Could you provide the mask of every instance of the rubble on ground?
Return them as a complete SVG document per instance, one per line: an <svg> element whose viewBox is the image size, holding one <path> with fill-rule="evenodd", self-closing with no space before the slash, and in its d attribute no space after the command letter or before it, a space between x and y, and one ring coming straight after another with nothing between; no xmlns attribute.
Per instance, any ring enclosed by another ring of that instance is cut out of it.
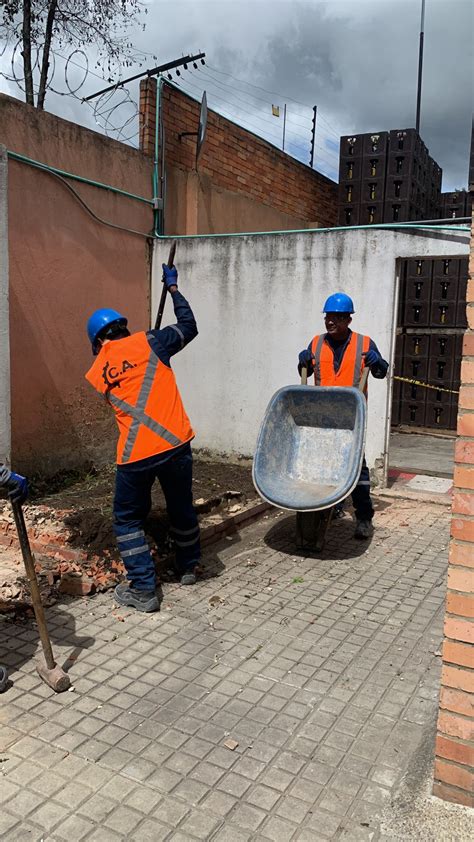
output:
<svg viewBox="0 0 474 842"><path fill-rule="evenodd" d="M88 472L86 477L75 482L68 481L64 488L56 482L53 493L43 494L48 485L42 481L39 493L24 506L25 519L32 549L35 554L36 570L44 603L51 604L61 595L86 596L113 588L123 577L125 570L117 549L112 529L113 469L107 468L99 474ZM253 487L249 463L216 462L206 459L195 459L194 482L195 503L202 531L217 526L230 517L238 517L259 499ZM0 613L27 608L31 604L11 507L6 500L0 503ZM153 494L152 511L147 523L147 535L160 577L165 577L172 551L164 499L157 482Z"/></svg>

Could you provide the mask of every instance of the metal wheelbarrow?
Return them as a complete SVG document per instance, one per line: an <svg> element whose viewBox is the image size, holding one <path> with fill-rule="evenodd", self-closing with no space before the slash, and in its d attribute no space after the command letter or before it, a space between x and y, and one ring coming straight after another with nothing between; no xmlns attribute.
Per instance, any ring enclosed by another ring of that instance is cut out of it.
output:
<svg viewBox="0 0 474 842"><path fill-rule="evenodd" d="M347 387L319 387L307 385L306 369L302 369L301 385L283 387L274 394L269 403L259 432L253 464L253 482L261 497L276 507L297 512L297 547L309 546L317 550L322 550L335 505L343 501L352 491L358 482L363 460L366 429L366 401L363 394L369 369L364 369L359 388Z"/></svg>

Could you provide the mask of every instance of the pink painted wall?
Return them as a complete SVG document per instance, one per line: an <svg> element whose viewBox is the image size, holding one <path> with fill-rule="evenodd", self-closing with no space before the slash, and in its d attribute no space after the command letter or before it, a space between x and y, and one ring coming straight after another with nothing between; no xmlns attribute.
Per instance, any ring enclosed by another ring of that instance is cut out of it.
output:
<svg viewBox="0 0 474 842"><path fill-rule="evenodd" d="M10 158L8 172L8 194L12 431L12 462L19 471L50 473L112 458L116 436L113 418L83 378L92 358L85 328L87 318L96 307L112 306L127 314L132 331L149 327L150 253L148 239L114 229L94 221L59 179ZM151 161L141 152L0 94L0 142L8 149L70 172L118 187L145 197L151 197ZM87 185L69 182L100 218L147 233L152 228L152 211L148 205Z"/></svg>

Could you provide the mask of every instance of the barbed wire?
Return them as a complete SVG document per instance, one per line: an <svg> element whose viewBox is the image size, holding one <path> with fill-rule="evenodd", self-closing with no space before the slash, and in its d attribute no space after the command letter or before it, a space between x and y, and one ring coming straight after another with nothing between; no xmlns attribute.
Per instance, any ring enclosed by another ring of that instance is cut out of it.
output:
<svg viewBox="0 0 474 842"><path fill-rule="evenodd" d="M99 130L109 137L126 143L135 143L139 133L138 129L139 111L138 103L128 88L122 85L120 77L113 89L90 101L85 101L89 83L93 78L110 85L113 79L92 69L90 57L84 49L77 47L66 53L55 47L50 49L50 66L46 88L48 92L60 97L68 97L87 107L92 120ZM281 129L270 114L265 113L261 103L272 104L260 93L276 95L282 103L286 98L211 67L210 72L207 66L205 71L198 67L196 73L189 67L185 67L186 75L173 80L184 92L190 88L201 93L205 89L216 101L216 110L259 136L269 137L274 144L279 145L281 141ZM288 153L303 161L306 157L305 146L309 150L311 134L310 111L309 106L287 97L298 109L295 114L287 113L287 133ZM24 76L19 67L23 69L20 57L22 42L20 37L14 44L0 43L0 58L11 48L10 71L0 70L1 75L25 94ZM337 167L338 156L336 151L322 145L321 140L316 138L319 168L323 171L334 171ZM136 48L119 67L142 67L149 57L159 61L155 54ZM34 50L32 70L33 74L33 90L36 95L39 89L39 78L44 44L36 44ZM335 130L324 118L318 115L325 125L324 132L331 138L336 138ZM59 62L64 62L61 75L59 68ZM80 71L79 78L75 71Z"/></svg>
<svg viewBox="0 0 474 842"><path fill-rule="evenodd" d="M109 84L113 80L91 70L89 57L83 49L75 48L67 55L52 47L50 53L50 65L46 87L46 91L61 97L69 97L87 106L95 123L102 132L108 136L124 142L129 142L138 136L138 128L130 133L129 128L134 121L138 121L138 105L128 89L121 86L119 80L115 90L98 98L92 102L83 102L87 89L87 81L92 77ZM25 89L23 73L19 71L22 42L20 38L12 45L4 42L0 57L4 56L10 46L11 52L10 63L10 72L0 69L0 76L16 86L24 95ZM44 44L38 44L34 49L32 66L33 80L33 90L36 95L39 90L38 78ZM57 77L57 59L64 61L63 77L61 82ZM142 67L140 60L127 59L127 67L135 63ZM127 113L118 120L116 119L120 109L127 108ZM76 68L82 72L78 80L73 78ZM105 108L114 97L115 99L109 108Z"/></svg>

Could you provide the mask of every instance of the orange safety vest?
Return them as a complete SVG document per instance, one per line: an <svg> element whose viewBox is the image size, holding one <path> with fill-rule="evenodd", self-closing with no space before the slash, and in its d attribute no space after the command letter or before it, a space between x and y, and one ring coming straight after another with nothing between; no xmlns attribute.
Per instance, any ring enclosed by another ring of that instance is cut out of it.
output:
<svg viewBox="0 0 474 842"><path fill-rule="evenodd" d="M94 363L85 376L95 389L106 398L115 411L119 432L117 447L117 464L125 464L137 461L169 450L191 440L194 434L182 402L173 371L159 359L150 346L145 332L140 332L124 338L107 342L101 349Z"/></svg>
<svg viewBox="0 0 474 842"><path fill-rule="evenodd" d="M342 358L340 366L337 372L334 371L334 356L332 348L326 340L326 334L316 335L313 339L311 345L311 351L315 360L314 371L314 381L316 386L349 386L358 387L365 364L362 354L370 349L370 337L351 332L350 339Z"/></svg>

